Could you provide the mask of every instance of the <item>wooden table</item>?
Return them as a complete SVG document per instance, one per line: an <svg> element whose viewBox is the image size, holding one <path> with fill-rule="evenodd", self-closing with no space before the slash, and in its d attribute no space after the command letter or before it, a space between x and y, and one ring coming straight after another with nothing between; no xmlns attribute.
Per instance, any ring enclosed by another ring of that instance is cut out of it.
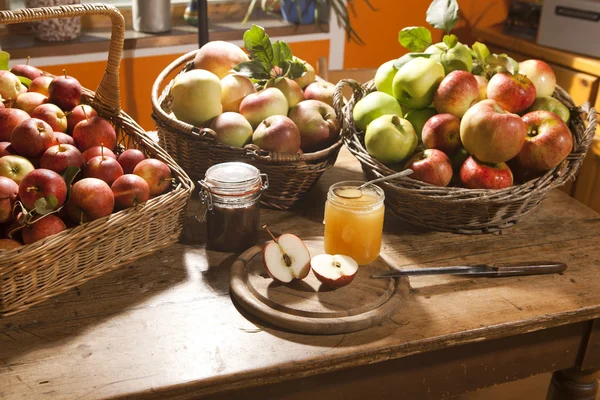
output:
<svg viewBox="0 0 600 400"><path fill-rule="evenodd" d="M205 251L202 229L190 219L182 242L12 317L0 319L0 399L195 398L203 394L213 398L339 399L372 398L435 399L548 371L556 371L553 381L556 391L549 398L584 399L586 393L593 395L596 381L589 373L600 366L600 216L556 189L538 209L523 222L499 235L467 236L429 232L408 225L387 214L383 249L402 266L431 266L531 259L548 259L568 262L569 268L563 275L505 278L412 277L406 284L402 305L392 318L375 327L348 335L314 336L287 332L266 325L237 308L228 294L229 267L237 256ZM292 232L301 236L322 234L322 209L327 188L334 181L360 177L358 162L343 150L336 166L325 174L301 208L293 212L263 210L262 218L276 232ZM190 215L194 213L199 202L192 201ZM571 398L564 393L576 387ZM569 387L576 380L585 384Z"/></svg>

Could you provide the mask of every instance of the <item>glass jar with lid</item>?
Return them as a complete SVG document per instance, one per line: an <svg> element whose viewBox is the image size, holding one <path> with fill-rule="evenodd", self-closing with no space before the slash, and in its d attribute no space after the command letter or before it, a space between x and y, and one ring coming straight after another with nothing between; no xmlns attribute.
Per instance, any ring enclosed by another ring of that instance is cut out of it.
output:
<svg viewBox="0 0 600 400"><path fill-rule="evenodd" d="M200 181L202 202L206 205L207 249L226 252L238 252L243 251L257 243L259 237L260 221L260 197L263 191L268 188L268 178L255 167L249 164L241 162L225 162L210 167L206 172L204 180Z"/></svg>

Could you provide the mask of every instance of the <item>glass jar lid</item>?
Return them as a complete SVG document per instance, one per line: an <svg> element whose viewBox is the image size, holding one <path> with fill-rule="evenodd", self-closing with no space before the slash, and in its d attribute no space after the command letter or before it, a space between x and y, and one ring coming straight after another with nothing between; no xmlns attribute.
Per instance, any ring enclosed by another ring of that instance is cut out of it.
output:
<svg viewBox="0 0 600 400"><path fill-rule="evenodd" d="M211 166L206 172L203 182L212 194L234 196L244 196L255 192L261 189L262 185L260 170L249 164L241 162L226 162Z"/></svg>

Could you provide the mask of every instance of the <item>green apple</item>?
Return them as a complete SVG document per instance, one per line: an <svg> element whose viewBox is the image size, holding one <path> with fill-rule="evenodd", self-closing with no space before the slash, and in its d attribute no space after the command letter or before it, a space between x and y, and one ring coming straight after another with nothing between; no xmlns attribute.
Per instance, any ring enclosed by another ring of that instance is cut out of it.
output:
<svg viewBox="0 0 600 400"><path fill-rule="evenodd" d="M423 127L429 118L437 114L436 108L431 107L419 109L412 110L406 113L407 114L403 117L411 123L419 139L419 142L423 142L421 136Z"/></svg>
<svg viewBox="0 0 600 400"><path fill-rule="evenodd" d="M446 75L455 70L464 70L471 73L472 67L472 56L467 46L460 43L457 43L453 48L449 49L445 43L442 42L435 44L428 47L424 52L433 55L429 58L439 62L443 65Z"/></svg>
<svg viewBox="0 0 600 400"><path fill-rule="evenodd" d="M199 69L195 69L179 75L175 78L171 92L173 99L172 110L177 119L195 126L202 126L209 121L222 113L221 94L221 89L220 80L218 76L209 71Z"/></svg>
<svg viewBox="0 0 600 400"><path fill-rule="evenodd" d="M392 83L393 95L402 106L418 109L427 107L432 104L434 94L438 86L445 76L444 67L437 61L422 57L417 57L402 66L395 76Z"/></svg>
<svg viewBox="0 0 600 400"><path fill-rule="evenodd" d="M557 99L552 97L547 96L537 98L532 105L526 112L527 113L531 111L544 110L552 112L556 114L566 123L567 123L570 117L570 110L562 102Z"/></svg>
<svg viewBox="0 0 600 400"><path fill-rule="evenodd" d="M224 112L213 120L210 127L216 134L217 140L230 146L237 147L242 147L252 141L253 130L251 125L241 114L234 112Z"/></svg>
<svg viewBox="0 0 600 400"><path fill-rule="evenodd" d="M353 111L353 116L356 126L359 130L365 130L370 122L383 115L390 114L394 114L400 117L403 116L402 108L396 99L390 95L382 92L375 91L369 94L357 102Z"/></svg>
<svg viewBox="0 0 600 400"><path fill-rule="evenodd" d="M395 66L396 59L387 62L381 65L377 70L374 80L375 85L377 90L388 94L393 96L392 85L393 80L398 70Z"/></svg>
<svg viewBox="0 0 600 400"><path fill-rule="evenodd" d="M418 143L418 139L414 129L410 122L394 114L390 115L384 115L376 119L369 124L366 130L365 139L365 143L368 153L375 158L380 161L387 164L394 164L406 159L414 153Z"/></svg>

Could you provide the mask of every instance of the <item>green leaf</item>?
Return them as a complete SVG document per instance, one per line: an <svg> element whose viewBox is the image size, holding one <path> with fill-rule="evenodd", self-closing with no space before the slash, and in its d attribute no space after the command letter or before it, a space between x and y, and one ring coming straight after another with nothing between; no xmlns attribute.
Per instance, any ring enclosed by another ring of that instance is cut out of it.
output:
<svg viewBox="0 0 600 400"><path fill-rule="evenodd" d="M250 78L261 79L270 79L270 70L266 69L262 62L255 60L251 61L247 61L239 64L234 67L234 70L240 74Z"/></svg>
<svg viewBox="0 0 600 400"><path fill-rule="evenodd" d="M45 215L53 212L58 204L58 201L54 195L49 195L42 198L37 199L34 203L34 210L37 214L41 215Z"/></svg>
<svg viewBox="0 0 600 400"><path fill-rule="evenodd" d="M507 56L503 54L492 54L487 57L486 60L488 74L492 75L496 73L507 72L511 74L515 74L515 64L512 62L514 61Z"/></svg>
<svg viewBox="0 0 600 400"><path fill-rule="evenodd" d="M426 15L426 21L433 27L448 33L454 28L458 21L458 12L459 8L456 0L433 0L428 9Z"/></svg>
<svg viewBox="0 0 600 400"><path fill-rule="evenodd" d="M18 78L22 84L26 86L28 88L30 87L32 80L28 78L20 76L18 76Z"/></svg>
<svg viewBox="0 0 600 400"><path fill-rule="evenodd" d="M432 37L430 31L424 27L415 27L413 26L404 28L399 32L398 39L401 45L407 49L412 52L423 52L426 48L432 44Z"/></svg>
<svg viewBox="0 0 600 400"><path fill-rule="evenodd" d="M480 65L484 66L487 58L490 54L489 50L485 44L479 42L475 42L472 46L472 50L475 54L475 58L478 60Z"/></svg>
<svg viewBox="0 0 600 400"><path fill-rule="evenodd" d="M295 59L291 62L287 62L287 68L283 67L284 71L288 71L284 74L290 79L295 79L299 78L305 74L307 70L306 67L305 63L297 60L298 59Z"/></svg>
<svg viewBox="0 0 600 400"><path fill-rule="evenodd" d="M282 63L292 61L292 53L291 49L287 43L281 41L277 41L273 44L274 64L282 68Z"/></svg>
<svg viewBox="0 0 600 400"><path fill-rule="evenodd" d="M82 171L78 167L74 166L69 166L61 175L67 186L67 199L71 198L70 197L71 189L73 182L78 174Z"/></svg>
<svg viewBox="0 0 600 400"><path fill-rule="evenodd" d="M274 64L274 51L269 37L266 33L263 28L253 24L252 28L246 31L243 36L244 44L250 54L252 59L260 61L266 68L270 70Z"/></svg>
<svg viewBox="0 0 600 400"><path fill-rule="evenodd" d="M4 51L0 51L0 70L9 70L9 65L10 55L9 53Z"/></svg>
<svg viewBox="0 0 600 400"><path fill-rule="evenodd" d="M458 39L456 35L452 34L448 35L446 35L443 37L443 41L449 49L451 49L455 47L458 43Z"/></svg>
<svg viewBox="0 0 600 400"><path fill-rule="evenodd" d="M416 58L421 57L428 58L432 56L432 54L419 52L411 52L413 53L408 53L396 60L394 64L394 67L399 70L403 65Z"/></svg>

